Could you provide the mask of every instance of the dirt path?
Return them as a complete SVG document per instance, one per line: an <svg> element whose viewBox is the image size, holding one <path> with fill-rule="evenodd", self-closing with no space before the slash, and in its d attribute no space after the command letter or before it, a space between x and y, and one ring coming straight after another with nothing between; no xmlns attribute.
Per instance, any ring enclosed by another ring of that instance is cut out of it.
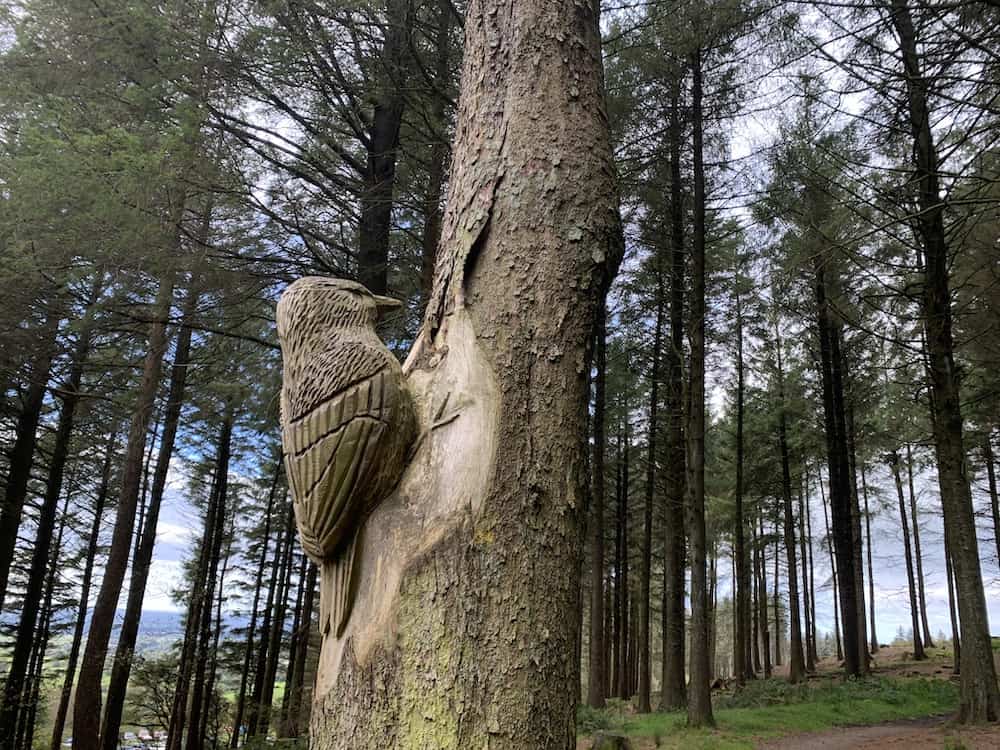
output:
<svg viewBox="0 0 1000 750"><path fill-rule="evenodd" d="M758 747L762 750L879 750L886 748L893 750L941 750L948 747L959 747L965 750L995 750L1000 747L1000 727L955 728L949 725L947 717L931 717L922 719L894 722L868 727L844 727L817 733L800 734L762 743Z"/></svg>

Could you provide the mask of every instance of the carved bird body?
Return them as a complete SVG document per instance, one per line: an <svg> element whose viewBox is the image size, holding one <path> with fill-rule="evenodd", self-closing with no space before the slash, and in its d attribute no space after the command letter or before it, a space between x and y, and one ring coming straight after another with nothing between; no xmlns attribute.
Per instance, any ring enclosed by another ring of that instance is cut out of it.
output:
<svg viewBox="0 0 1000 750"><path fill-rule="evenodd" d="M412 406L404 387L401 365L375 333L379 311L400 304L394 300L375 296L357 282L315 277L298 280L282 295L277 312L278 331L283 353L283 385L281 397L282 432L287 472L303 549L322 568L321 631L341 636L349 616L357 573L355 566L361 529L368 515L399 481L416 430Z"/></svg>

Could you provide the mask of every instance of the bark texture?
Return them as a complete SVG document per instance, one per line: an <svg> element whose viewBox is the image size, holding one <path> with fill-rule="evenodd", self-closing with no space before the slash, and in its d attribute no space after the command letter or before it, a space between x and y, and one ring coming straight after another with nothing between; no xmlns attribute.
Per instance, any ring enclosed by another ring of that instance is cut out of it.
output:
<svg viewBox="0 0 1000 750"><path fill-rule="evenodd" d="M576 660L584 492L586 403L591 340L603 280L619 252L620 242L608 127L604 107L597 9L579 0L472 1L467 8L465 59L452 172L434 286L424 327L405 368L423 437L397 489L370 516L365 527L356 600L341 638L328 634L323 642L311 741L313 749L469 748L525 747L566 750L573 747L579 664Z"/></svg>

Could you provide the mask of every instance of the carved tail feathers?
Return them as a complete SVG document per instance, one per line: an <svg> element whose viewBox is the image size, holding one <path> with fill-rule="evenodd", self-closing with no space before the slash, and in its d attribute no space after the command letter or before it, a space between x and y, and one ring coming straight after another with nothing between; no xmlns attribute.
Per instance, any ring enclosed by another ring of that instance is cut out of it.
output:
<svg viewBox="0 0 1000 750"><path fill-rule="evenodd" d="M351 537L340 551L333 556L322 561L322 582L320 594L320 632L325 637L331 633L338 638L342 635L350 613L354 595L354 569L361 543L360 531Z"/></svg>

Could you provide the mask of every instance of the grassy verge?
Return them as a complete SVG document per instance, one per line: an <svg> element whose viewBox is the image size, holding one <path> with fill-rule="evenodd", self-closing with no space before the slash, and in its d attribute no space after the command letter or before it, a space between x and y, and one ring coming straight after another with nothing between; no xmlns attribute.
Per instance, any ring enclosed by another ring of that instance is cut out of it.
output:
<svg viewBox="0 0 1000 750"><path fill-rule="evenodd" d="M714 730L687 730L683 714L626 715L619 704L601 712L581 708L579 719L581 737L603 728L622 730L634 738L645 738L645 746L691 750L749 750L760 740L801 732L818 731L839 726L878 724L887 721L922 717L951 712L957 707L958 689L948 681L899 678L875 678L845 683L832 680L802 686L791 686L776 680L758 681L737 694L719 697L715 712L718 728Z"/></svg>

